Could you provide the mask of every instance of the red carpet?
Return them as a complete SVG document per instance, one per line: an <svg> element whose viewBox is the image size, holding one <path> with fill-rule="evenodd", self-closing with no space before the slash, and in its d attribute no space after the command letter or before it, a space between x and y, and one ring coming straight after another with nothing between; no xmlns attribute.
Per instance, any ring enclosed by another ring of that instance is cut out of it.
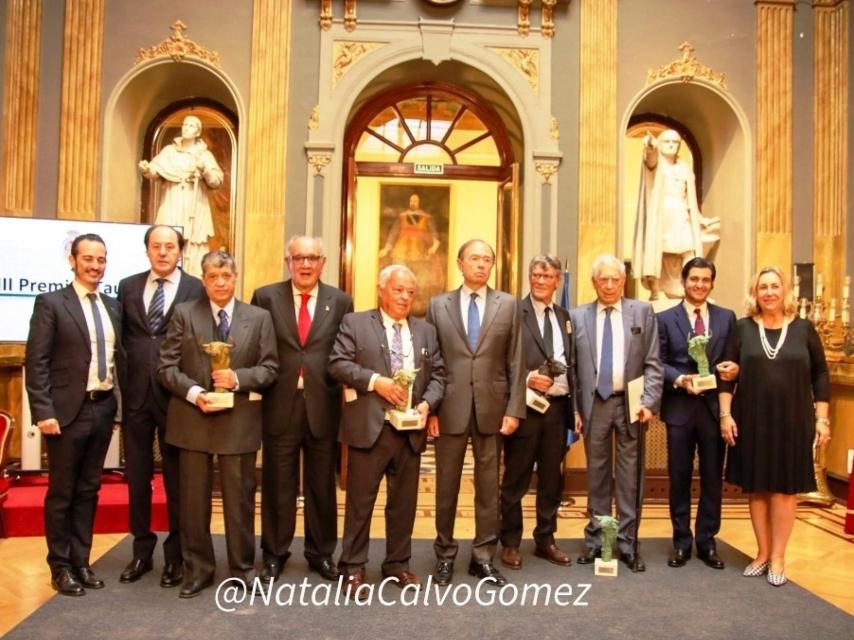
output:
<svg viewBox="0 0 854 640"><path fill-rule="evenodd" d="M44 535L43 503L47 488L47 476L25 476L14 481L5 500L0 505L0 517L5 525L5 537ZM128 532L128 491L124 478L115 474L104 474L96 515L94 529L94 533L117 533ZM163 531L168 530L168 521L165 492L163 485L162 475L156 474L153 481L152 530Z"/></svg>

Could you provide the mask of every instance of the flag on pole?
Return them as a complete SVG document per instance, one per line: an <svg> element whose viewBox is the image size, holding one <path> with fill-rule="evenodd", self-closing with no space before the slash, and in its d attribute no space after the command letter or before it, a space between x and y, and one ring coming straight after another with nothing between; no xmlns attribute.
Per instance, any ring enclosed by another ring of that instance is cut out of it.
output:
<svg viewBox="0 0 854 640"><path fill-rule="evenodd" d="M569 310L569 292L570 278L568 268L568 263L564 261L564 269L562 273L562 289L560 299L560 305L565 309ZM578 440L578 435L574 430L574 415L570 420L570 424L567 432L566 447L569 448L572 444ZM575 393L576 389L573 389L573 393Z"/></svg>

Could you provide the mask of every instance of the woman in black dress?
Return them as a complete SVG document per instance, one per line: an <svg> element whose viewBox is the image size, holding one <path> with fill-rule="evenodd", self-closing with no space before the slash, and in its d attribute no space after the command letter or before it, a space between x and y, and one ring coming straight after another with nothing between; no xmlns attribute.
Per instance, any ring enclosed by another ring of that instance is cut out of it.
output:
<svg viewBox="0 0 854 640"><path fill-rule="evenodd" d="M725 358L741 365L738 383L722 382L719 388L721 437L729 444L726 479L741 488L748 496L751 520L758 546L757 556L743 572L747 577L767 575L767 581L775 587L785 584L785 550L794 524L797 507L796 494L815 490L812 448L829 441L829 375L821 342L811 323L796 316L796 305L782 272L774 267L765 267L752 278L747 301L747 317L740 319L729 338Z"/></svg>

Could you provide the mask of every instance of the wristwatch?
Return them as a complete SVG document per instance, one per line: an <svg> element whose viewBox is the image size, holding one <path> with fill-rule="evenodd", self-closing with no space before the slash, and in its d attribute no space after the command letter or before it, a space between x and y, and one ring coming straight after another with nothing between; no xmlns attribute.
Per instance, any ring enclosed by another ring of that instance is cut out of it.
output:
<svg viewBox="0 0 854 640"><path fill-rule="evenodd" d="M831 425L829 418L817 417L816 422L824 425L829 427Z"/></svg>

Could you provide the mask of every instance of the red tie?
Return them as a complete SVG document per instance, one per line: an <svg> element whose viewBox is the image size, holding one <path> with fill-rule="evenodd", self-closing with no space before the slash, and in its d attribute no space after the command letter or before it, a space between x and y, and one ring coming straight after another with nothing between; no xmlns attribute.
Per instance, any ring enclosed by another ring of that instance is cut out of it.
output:
<svg viewBox="0 0 854 640"><path fill-rule="evenodd" d="M301 293L301 305L298 318L298 333L300 344L304 346L310 331L311 325L311 319L308 308L308 303L311 297L309 293Z"/></svg>
<svg viewBox="0 0 854 640"><path fill-rule="evenodd" d="M695 317L694 332L696 336L705 335L706 332L704 323L701 312L700 308L695 309L696 319Z"/></svg>

